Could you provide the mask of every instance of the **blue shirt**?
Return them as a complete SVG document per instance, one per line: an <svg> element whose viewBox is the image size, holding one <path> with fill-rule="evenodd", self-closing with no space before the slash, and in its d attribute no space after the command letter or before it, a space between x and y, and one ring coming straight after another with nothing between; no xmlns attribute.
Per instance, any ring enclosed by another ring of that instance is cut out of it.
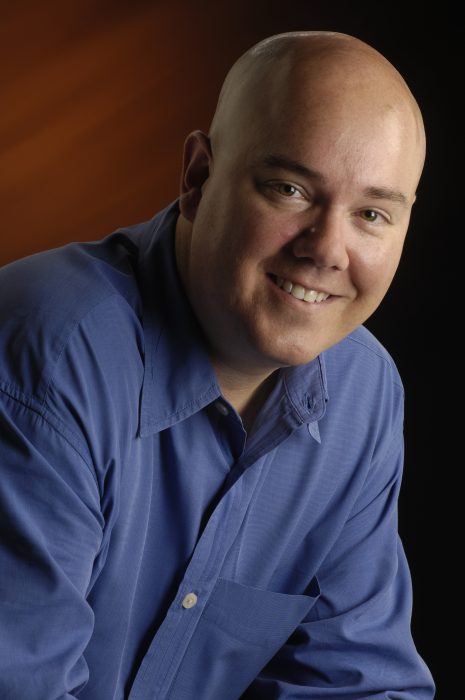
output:
<svg viewBox="0 0 465 700"><path fill-rule="evenodd" d="M97 243L73 244L14 262L0 271L0 697L4 700L54 700L77 697L87 700L218 700L294 698L431 700L434 683L412 640L410 626L412 600L411 577L397 528L397 505L402 472L403 389L391 357L363 326L307 365L282 370L248 437L234 408L222 397L204 341L178 279L174 253L174 225L179 212L177 200L150 221L118 231Z"/></svg>

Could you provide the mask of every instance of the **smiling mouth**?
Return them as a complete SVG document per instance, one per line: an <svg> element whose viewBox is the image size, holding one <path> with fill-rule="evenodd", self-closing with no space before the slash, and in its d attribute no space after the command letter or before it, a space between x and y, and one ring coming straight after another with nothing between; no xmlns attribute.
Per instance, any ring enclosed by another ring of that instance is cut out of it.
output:
<svg viewBox="0 0 465 700"><path fill-rule="evenodd" d="M308 303L320 303L332 296L328 293L312 289L308 289L299 284L293 282L289 280L274 275L270 275L271 278L277 286L295 298Z"/></svg>

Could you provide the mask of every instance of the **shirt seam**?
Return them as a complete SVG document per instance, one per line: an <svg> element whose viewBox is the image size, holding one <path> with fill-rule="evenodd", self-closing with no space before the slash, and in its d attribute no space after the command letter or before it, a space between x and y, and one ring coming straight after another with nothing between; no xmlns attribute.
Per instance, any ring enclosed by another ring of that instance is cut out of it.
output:
<svg viewBox="0 0 465 700"><path fill-rule="evenodd" d="M327 557L331 554L333 547L337 544L338 540L347 524L361 513L367 506L356 512L352 512L358 499L362 493L366 485L369 474L379 461L379 459L371 462L370 468L365 477L362 484L344 521L341 525L340 531L329 549L325 558L319 564L315 574L317 578L321 567L324 563ZM400 438L402 440L403 433L402 428L399 430L398 422L402 425L402 418L398 418L392 432L386 452L383 456L384 461L390 459L395 450L396 441ZM314 615L318 621L326 619L321 617L320 611L321 603L321 595L316 601L309 614ZM402 478L403 468L401 464L392 480L392 485L399 489Z"/></svg>
<svg viewBox="0 0 465 700"><path fill-rule="evenodd" d="M384 454L371 462L370 467L366 474L362 484L352 506L354 506L365 487L368 479L374 469L376 469L380 463L389 461L395 453L399 445L403 450L403 421L402 412L399 410L399 414L392 430L388 445ZM344 525L358 515L362 511L353 512L353 507L352 507L344 523ZM403 474L403 459L394 480L401 482Z"/></svg>
<svg viewBox="0 0 465 700"><path fill-rule="evenodd" d="M86 311L79 319L75 320L68 332L67 336L63 340L62 346L56 357L54 364L44 390L44 395L41 404L45 408L49 391L54 381L58 365L63 353L70 342L73 335L77 329L90 314L95 311L96 308L114 298L119 296L116 292L112 292L105 297L86 310Z"/></svg>
<svg viewBox="0 0 465 700"><path fill-rule="evenodd" d="M395 373L395 366L394 362L379 351L375 348L359 339L349 335L346 340L359 344L374 355L381 359L389 368L393 374L392 373L391 379L392 383L404 391L404 388L401 382L396 378Z"/></svg>
<svg viewBox="0 0 465 700"><path fill-rule="evenodd" d="M58 417L41 405L40 410L32 405L31 402L14 395L4 387L0 386L0 392L16 404L24 407L27 411L35 414L44 420L56 434L57 434L68 444L84 463L91 474L96 484L100 497L101 495L97 477L95 467L91 461L88 461L82 452L88 450L80 450L79 443L84 447L83 443L75 436L72 430L61 421ZM75 445L71 438L77 441Z"/></svg>

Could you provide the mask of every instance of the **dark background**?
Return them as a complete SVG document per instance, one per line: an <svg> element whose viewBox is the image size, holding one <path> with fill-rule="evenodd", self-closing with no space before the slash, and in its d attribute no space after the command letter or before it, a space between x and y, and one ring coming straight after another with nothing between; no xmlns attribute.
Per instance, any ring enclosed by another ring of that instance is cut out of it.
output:
<svg viewBox="0 0 465 700"><path fill-rule="evenodd" d="M452 242L452 212L455 227L463 218L453 191L454 135L458 120L453 105L458 83L458 29L452 13L443 8L444 21L436 11L403 4L285 2L281 0L205 0L193 3L182 0L82 0L75 2L20 0L14 3L1 3L0 52L2 108L0 112L0 187L2 224L0 265L30 253L71 241L101 238L119 226L146 220L177 196L183 140L195 127L207 131L222 81L230 66L241 53L268 34L301 29L325 29L353 34L373 45L401 71L423 110L428 140L428 155L399 272L382 306L367 323L392 354L400 370L406 390L406 457L399 509L399 529L410 564L414 596L412 630L416 645L435 677L439 697L447 697L446 685L454 683L453 673L441 674L437 641L447 602L440 581L445 563L445 543L439 536L447 516L441 509L441 489L450 482L456 459L445 458L450 428L446 423L448 400L444 371L451 362L448 348L451 343L444 319L459 261Z"/></svg>

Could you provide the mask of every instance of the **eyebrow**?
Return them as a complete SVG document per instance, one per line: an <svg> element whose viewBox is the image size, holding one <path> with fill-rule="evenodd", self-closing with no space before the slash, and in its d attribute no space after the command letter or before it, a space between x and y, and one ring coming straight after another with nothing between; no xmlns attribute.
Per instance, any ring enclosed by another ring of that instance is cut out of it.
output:
<svg viewBox="0 0 465 700"><path fill-rule="evenodd" d="M408 200L406 196L402 193L398 191L383 187L369 187L364 190L363 194L368 197L376 199L383 199L399 203L405 207L408 205Z"/></svg>
<svg viewBox="0 0 465 700"><path fill-rule="evenodd" d="M287 170L310 179L316 180L322 183L326 183L326 178L318 171L310 168L298 161L279 154L271 154L254 164L274 168L279 168ZM380 187L372 186L364 189L363 194L367 197L386 200L398 203L405 207L408 207L408 198L402 192L385 187Z"/></svg>

